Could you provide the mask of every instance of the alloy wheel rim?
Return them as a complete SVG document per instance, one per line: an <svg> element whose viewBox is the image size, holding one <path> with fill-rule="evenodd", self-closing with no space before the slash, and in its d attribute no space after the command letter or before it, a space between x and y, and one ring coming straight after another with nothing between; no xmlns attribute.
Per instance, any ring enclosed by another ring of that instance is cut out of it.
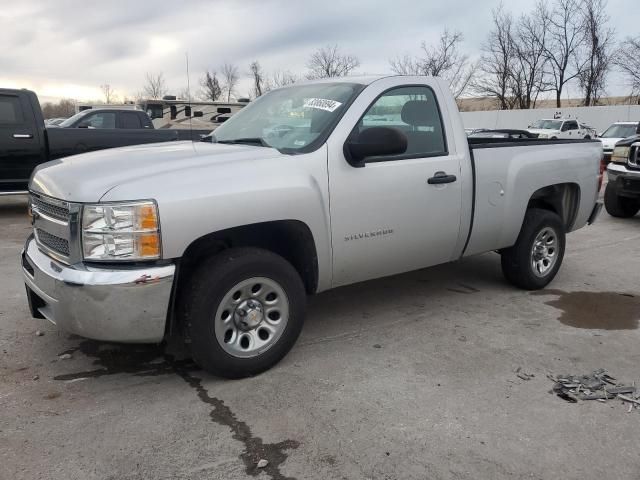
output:
<svg viewBox="0 0 640 480"><path fill-rule="evenodd" d="M275 280L264 277L252 277L236 284L226 293L219 305L214 318L214 329L217 341L226 353L239 358L247 358L254 357L263 353L273 346L281 337L286 327L289 317L289 301L283 288Z"/></svg>
<svg viewBox="0 0 640 480"><path fill-rule="evenodd" d="M552 270L557 261L558 255L558 241L557 234L553 228L549 227L545 227L537 235L533 243L530 259L533 272L538 277L544 277Z"/></svg>

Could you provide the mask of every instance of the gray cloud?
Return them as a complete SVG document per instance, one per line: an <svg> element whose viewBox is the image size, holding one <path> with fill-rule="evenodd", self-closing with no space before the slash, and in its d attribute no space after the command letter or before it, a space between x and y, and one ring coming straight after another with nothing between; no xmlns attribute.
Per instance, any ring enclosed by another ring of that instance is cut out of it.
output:
<svg viewBox="0 0 640 480"><path fill-rule="evenodd" d="M0 52L0 80L33 88L55 91L55 85L75 85L95 88L108 81L121 94L141 90L145 72L164 72L170 87L177 90L186 86L185 53L189 53L193 85L205 68L215 68L225 62L236 63L244 75L250 61L258 59L267 71L288 70L303 73L309 53L321 45L339 44L342 49L360 57L362 72L388 72L388 60L396 55L417 52L423 40L434 41L444 26L462 31L465 37L465 50L476 58L490 26L491 11L500 1L457 0L450 2L348 0L301 1L297 0L193 0L178 3L173 0L88 2L84 0L23 0L0 8L0 42L4 47ZM609 9L613 25L622 36L634 30L633 16L623 13L634 10L635 0L610 0ZM516 15L530 9L534 3L529 0L513 0L505 5ZM621 89L619 78L611 83L615 94ZM248 91L250 82L245 77L241 89Z"/></svg>

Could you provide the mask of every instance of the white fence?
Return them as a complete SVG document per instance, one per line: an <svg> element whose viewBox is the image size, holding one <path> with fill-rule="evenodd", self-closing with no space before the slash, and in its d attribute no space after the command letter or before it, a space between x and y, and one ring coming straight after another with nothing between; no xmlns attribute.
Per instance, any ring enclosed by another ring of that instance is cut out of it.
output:
<svg viewBox="0 0 640 480"><path fill-rule="evenodd" d="M594 127L600 134L612 123L619 121L640 121L640 105L626 105L624 106L612 106L553 108L522 110L503 110L468 112L462 112L463 123L466 128L487 128L491 129L502 128L525 129L536 120L543 118L553 118L557 116L576 118L580 121Z"/></svg>

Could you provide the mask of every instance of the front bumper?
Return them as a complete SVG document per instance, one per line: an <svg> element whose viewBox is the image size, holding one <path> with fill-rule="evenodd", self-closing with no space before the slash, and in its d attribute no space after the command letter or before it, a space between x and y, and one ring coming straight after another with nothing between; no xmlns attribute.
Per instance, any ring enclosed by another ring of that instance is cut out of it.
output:
<svg viewBox="0 0 640 480"><path fill-rule="evenodd" d="M607 166L608 188L615 188L616 195L624 197L640 198L640 170L630 170L625 164L611 163Z"/></svg>
<svg viewBox="0 0 640 480"><path fill-rule="evenodd" d="M81 264L68 266L40 252L34 238L30 237L27 241L22 256L22 267L31 312L34 317L47 319L67 332L96 340L124 342L155 343L161 341L164 336L175 270L175 265L126 268L97 268Z"/></svg>

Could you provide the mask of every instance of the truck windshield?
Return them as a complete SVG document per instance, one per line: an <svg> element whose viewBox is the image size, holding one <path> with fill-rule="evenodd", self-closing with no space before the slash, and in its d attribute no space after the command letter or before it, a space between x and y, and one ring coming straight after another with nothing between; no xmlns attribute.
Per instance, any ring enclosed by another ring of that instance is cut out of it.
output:
<svg viewBox="0 0 640 480"><path fill-rule="evenodd" d="M606 131L602 133L601 138L626 138L635 135L638 129L638 125L628 124L612 124Z"/></svg>
<svg viewBox="0 0 640 480"><path fill-rule="evenodd" d="M560 130L562 125L562 120L539 120L533 123L532 128L541 129Z"/></svg>
<svg viewBox="0 0 640 480"><path fill-rule="evenodd" d="M242 143L272 147L286 153L300 153L314 150L325 140L351 102L364 87L360 84L350 83L320 83L316 84L292 86L272 91L260 97L233 116L211 134L214 142L235 144Z"/></svg>
<svg viewBox="0 0 640 480"><path fill-rule="evenodd" d="M90 110L84 110L70 117L59 124L60 127L69 127L75 124L78 119L79 119L90 113Z"/></svg>

